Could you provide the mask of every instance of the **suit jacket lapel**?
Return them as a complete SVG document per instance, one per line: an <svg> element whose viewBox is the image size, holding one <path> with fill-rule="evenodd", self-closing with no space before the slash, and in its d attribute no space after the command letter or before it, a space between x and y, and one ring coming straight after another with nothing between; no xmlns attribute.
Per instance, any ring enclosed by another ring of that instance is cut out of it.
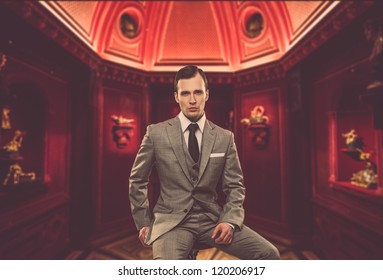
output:
<svg viewBox="0 0 383 280"><path fill-rule="evenodd" d="M167 132L170 143L178 161L185 175L188 179L191 184L191 178L190 178L188 169L182 143L184 140L181 129L180 121L179 121L178 117L175 117L168 122L170 126L167 126Z"/></svg>
<svg viewBox="0 0 383 280"><path fill-rule="evenodd" d="M215 142L216 137L216 133L214 131L214 125L210 123L210 122L206 120L206 125L205 123L204 130L202 140L202 145L201 158L199 172L199 179L201 178L206 168L209 158Z"/></svg>

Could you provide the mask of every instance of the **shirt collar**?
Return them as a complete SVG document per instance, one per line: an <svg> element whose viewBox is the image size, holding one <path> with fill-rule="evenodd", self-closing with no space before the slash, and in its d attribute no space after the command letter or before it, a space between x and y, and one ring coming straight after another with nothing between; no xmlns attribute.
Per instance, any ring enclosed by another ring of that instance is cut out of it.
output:
<svg viewBox="0 0 383 280"><path fill-rule="evenodd" d="M192 123L181 111L178 115L178 117L180 120L182 130L183 134L188 127L190 123ZM206 117L205 112L202 117L196 122L198 125L201 132L203 132L206 120Z"/></svg>

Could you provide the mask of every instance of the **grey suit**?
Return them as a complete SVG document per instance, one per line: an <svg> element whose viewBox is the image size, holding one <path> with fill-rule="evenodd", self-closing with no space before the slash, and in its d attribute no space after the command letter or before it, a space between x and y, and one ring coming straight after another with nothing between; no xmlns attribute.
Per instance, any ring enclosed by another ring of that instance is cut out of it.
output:
<svg viewBox="0 0 383 280"><path fill-rule="evenodd" d="M186 144L182 133L179 119L177 117L158 124L148 126L147 131L142 142L131 172L129 189L132 214L138 230L145 226L150 226L150 231L146 243L151 244L163 235L178 227L188 216L195 205L202 209L214 225L224 221L235 226L238 232L242 232L244 216L243 201L245 197L245 189L243 185L243 177L232 133L215 125L209 121L206 122L203 132L201 154L198 171L194 175L188 164L188 154L185 149ZM148 180L153 164L157 170L160 183L160 194L153 211L154 218L150 213L147 196L147 188ZM222 207L218 205L216 187L220 179L222 179L222 188L226 196L226 202ZM253 238L259 238L263 244L265 240L254 232ZM245 232L251 231L247 226ZM261 250L257 244L257 251ZM244 258L253 258L246 255ZM275 251L275 247L271 251Z"/></svg>

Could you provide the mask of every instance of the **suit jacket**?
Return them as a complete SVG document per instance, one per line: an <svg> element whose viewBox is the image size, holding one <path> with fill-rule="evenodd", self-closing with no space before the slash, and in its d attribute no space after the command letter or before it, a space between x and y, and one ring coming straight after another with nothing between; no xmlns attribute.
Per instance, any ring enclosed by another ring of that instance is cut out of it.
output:
<svg viewBox="0 0 383 280"><path fill-rule="evenodd" d="M201 147L201 157L198 179L193 181L189 173L183 147L186 143L182 132L179 118L176 117L167 121L153 125L149 125L133 165L129 182L129 192L132 214L138 230L147 225L151 227L146 243L150 244L156 239L179 224L196 202L204 209L211 219L217 223L228 222L241 229L244 219L243 201L245 196L245 189L243 185L243 176L232 132L219 127L207 120L203 132ZM160 195L153 209L153 216L150 211L147 195L147 187L150 173L153 166L157 169L160 185ZM218 206L216 187L221 178L223 191L226 195L226 201L223 207Z"/></svg>

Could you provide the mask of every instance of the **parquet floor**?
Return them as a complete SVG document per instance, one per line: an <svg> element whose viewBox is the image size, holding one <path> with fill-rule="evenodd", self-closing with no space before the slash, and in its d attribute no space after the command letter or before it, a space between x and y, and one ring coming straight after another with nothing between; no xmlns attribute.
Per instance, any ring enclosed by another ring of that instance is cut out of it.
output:
<svg viewBox="0 0 383 280"><path fill-rule="evenodd" d="M68 259L105 260L152 260L152 253L151 248L143 247L135 234L109 243L94 249L83 251L73 251L65 258ZM279 250L282 260L318 260L320 255L309 248L293 248L276 242L272 242ZM233 260L237 258L218 250L215 248L210 248L212 249L201 250L196 258L199 260Z"/></svg>

